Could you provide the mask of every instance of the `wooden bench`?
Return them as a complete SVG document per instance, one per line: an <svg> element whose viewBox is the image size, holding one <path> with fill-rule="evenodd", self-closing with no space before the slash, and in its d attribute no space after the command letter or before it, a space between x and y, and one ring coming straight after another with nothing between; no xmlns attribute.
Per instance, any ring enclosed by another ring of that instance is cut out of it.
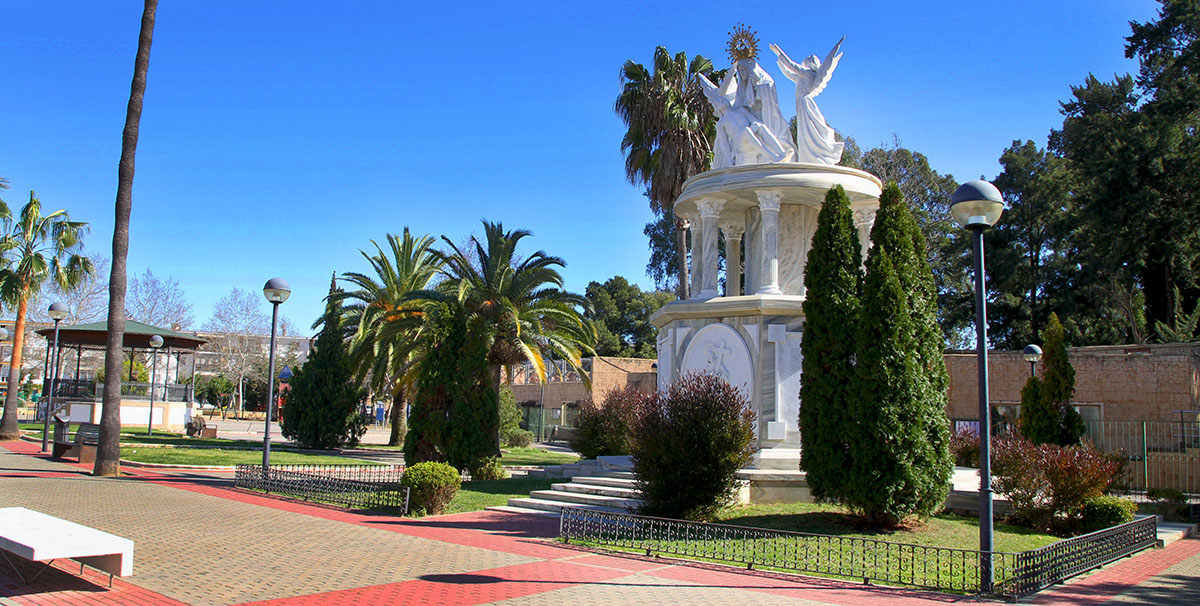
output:
<svg viewBox="0 0 1200 606"><path fill-rule="evenodd" d="M79 463L90 464L95 462L95 456L100 434L100 425L90 423L83 423L78 426L75 433L75 439L70 441L56 437L52 450L53 458L60 459L66 457L77 457Z"/></svg>
<svg viewBox="0 0 1200 606"><path fill-rule="evenodd" d="M0 508L0 553L24 583L31 583L57 559L70 559L80 563L81 567L86 565L109 574L111 587L112 576L126 577L132 575L133 565L133 541L95 529L21 507ZM27 580L9 557L10 553L29 561L45 563L44 567Z"/></svg>

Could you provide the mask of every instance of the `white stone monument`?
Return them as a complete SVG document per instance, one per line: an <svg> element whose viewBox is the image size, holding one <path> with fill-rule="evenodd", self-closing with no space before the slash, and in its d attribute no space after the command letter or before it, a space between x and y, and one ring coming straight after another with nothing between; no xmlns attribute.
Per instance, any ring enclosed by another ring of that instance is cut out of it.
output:
<svg viewBox="0 0 1200 606"><path fill-rule="evenodd" d="M773 81L757 62L757 41L751 31L739 26L733 33L729 48L734 65L719 87L705 80L705 89L720 119L713 168L688 180L674 206L676 216L690 221L692 244L692 298L667 304L650 319L658 328L658 383L662 390L688 372L712 372L747 392L758 417L758 452L754 465L758 470L785 470L798 473L800 438L798 426L805 266L820 207L829 188L841 184L852 203L864 256L881 189L880 179L860 170L837 166L843 148L812 99L824 89L841 57L839 41L823 62L813 55L797 65L773 44L784 74L797 83L798 130L796 146L779 109ZM718 229L725 237L727 258L724 293L718 293Z"/></svg>

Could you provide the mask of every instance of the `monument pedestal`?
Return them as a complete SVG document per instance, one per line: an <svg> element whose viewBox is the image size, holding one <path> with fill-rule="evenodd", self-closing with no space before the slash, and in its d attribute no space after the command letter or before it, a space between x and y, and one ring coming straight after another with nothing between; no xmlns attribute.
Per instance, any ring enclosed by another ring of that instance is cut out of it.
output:
<svg viewBox="0 0 1200 606"><path fill-rule="evenodd" d="M748 295L673 302L661 308L650 320L658 327L658 388L663 391L688 372L708 372L721 377L747 395L757 416L757 435L760 452L755 455L755 468L796 471L799 467L800 438L798 424L801 363L802 297L783 295Z"/></svg>

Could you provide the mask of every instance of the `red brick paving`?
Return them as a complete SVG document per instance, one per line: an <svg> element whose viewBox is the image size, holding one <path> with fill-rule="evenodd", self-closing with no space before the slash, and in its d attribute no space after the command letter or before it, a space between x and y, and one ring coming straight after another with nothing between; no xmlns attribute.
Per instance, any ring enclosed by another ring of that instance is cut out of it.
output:
<svg viewBox="0 0 1200 606"><path fill-rule="evenodd" d="M1129 587L1140 584L1170 567L1192 557L1200 555L1200 537L1192 537L1183 539L1152 555L1136 556L1111 565L1087 577L1063 586L1046 590L1034 598L1031 603L1046 606L1092 605L1108 601Z"/></svg>
<svg viewBox="0 0 1200 606"><path fill-rule="evenodd" d="M455 544L538 558L544 561L448 575L430 575L409 581L250 603L255 605L298 606L401 604L439 604L466 606L592 584L599 588L609 582L635 573L712 588L727 588L842 605L902 605L979 602L974 598L860 585L841 581L760 572L746 573L731 567L686 564L671 560L594 554L538 539L556 535L557 519L484 512L414 519L359 514L209 485L198 480L141 469L128 471L130 475L147 482L270 508ZM82 579L61 571L70 569L69 563L58 570L48 572L31 587L20 586L13 575L0 568L0 595L18 604L183 604L177 601L119 580L108 590L106 576L89 569ZM1200 556L1200 538L1179 541L1166 549L1121 561L1085 578L1037 596L1032 602L1040 605L1099 604L1189 558ZM38 456L39 445L10 441L0 446L11 451ZM79 477L75 472L22 472L2 477Z"/></svg>
<svg viewBox="0 0 1200 606"><path fill-rule="evenodd" d="M351 604L366 606L400 604L436 604L444 606L470 606L587 584L606 581L628 575L627 571L594 567L559 561L538 562L452 575L430 575L426 578L392 584L306 596L249 603L241 606L340 606Z"/></svg>
<svg viewBox="0 0 1200 606"><path fill-rule="evenodd" d="M40 574L32 584L25 584L12 572L7 562L0 562L0 597L23 606L57 605L122 606L187 606L186 604L119 579L113 579L110 589L108 575L88 568L80 576L78 564L67 561L56 561L50 569ZM13 557L27 578L37 573L39 567Z"/></svg>

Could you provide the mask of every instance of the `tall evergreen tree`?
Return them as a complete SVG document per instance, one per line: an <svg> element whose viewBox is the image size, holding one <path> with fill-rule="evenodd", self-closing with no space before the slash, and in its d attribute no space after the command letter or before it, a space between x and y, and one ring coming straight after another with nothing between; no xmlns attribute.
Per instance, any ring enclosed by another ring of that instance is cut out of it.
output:
<svg viewBox="0 0 1200 606"><path fill-rule="evenodd" d="M404 445L405 459L408 465L429 461L447 462L462 471L473 471L495 453L495 437L499 429L498 395L493 388L487 354L492 345L492 330L485 317L468 313L461 305L446 303L431 307L424 337L428 342L425 357L420 361L416 390Z"/></svg>
<svg viewBox="0 0 1200 606"><path fill-rule="evenodd" d="M892 182L884 189L871 236L873 246L868 261L859 315L853 412L857 422L852 451L853 478L847 487L846 504L863 512L872 524L892 527L911 515L927 516L938 510L947 495L953 463L949 450L949 423L945 415L948 379L942 355L942 336L936 320L936 290L925 254L924 238L896 185Z"/></svg>
<svg viewBox="0 0 1200 606"><path fill-rule="evenodd" d="M805 271L806 300L803 305L805 320L802 343L803 356L799 424L802 437L801 469L806 472L808 487L817 499L841 501L851 462L849 443L852 438L855 419L851 411L852 396L847 390L854 377L855 333L859 309L859 296L862 282L861 251L848 198L840 185L829 190L819 214Z"/></svg>
<svg viewBox="0 0 1200 606"><path fill-rule="evenodd" d="M290 389L281 413L281 434L307 447L325 449L356 445L366 429L357 408L366 395L358 387L346 342L347 332L339 289L332 281L325 312L321 321L323 325L307 361L294 371Z"/></svg>
<svg viewBox="0 0 1200 606"><path fill-rule="evenodd" d="M1065 344L1065 331L1056 314L1052 313L1049 318L1044 333L1045 338L1041 377L1031 377L1022 391L1021 431L1031 442L1065 445L1079 444L1086 428L1081 416L1069 403L1074 393L1075 374Z"/></svg>

